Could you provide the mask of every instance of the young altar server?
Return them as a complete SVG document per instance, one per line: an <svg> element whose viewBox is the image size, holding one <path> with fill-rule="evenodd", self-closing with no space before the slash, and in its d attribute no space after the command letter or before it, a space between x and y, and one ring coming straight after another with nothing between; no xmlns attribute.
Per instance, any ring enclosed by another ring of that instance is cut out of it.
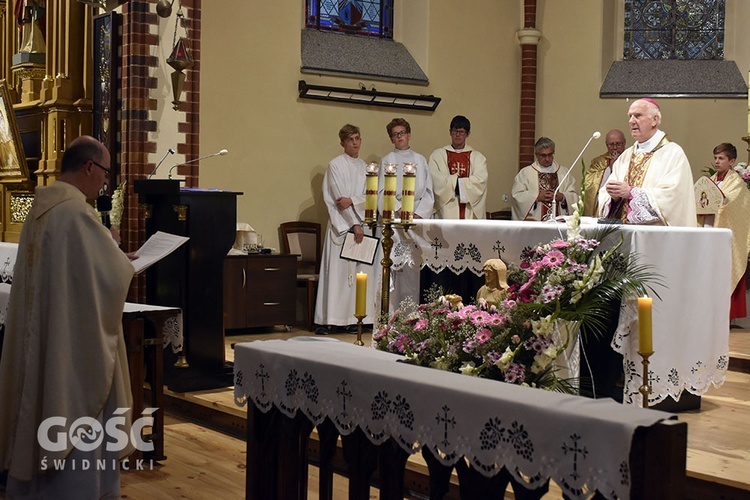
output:
<svg viewBox="0 0 750 500"><path fill-rule="evenodd" d="M347 233L352 232L356 243L361 243L364 238L364 230L362 226L365 204L365 185L366 163L358 156L362 141L359 128L348 123L339 132L340 143L344 150L342 154L331 160L323 180L323 196L329 216L325 237L315 312L316 334L326 334L331 332L334 327L340 327L347 331L356 332L355 306L356 294L356 276L358 272L368 273L366 309L367 316L362 322L371 324L377 315L374 310L375 283L374 266L340 258L340 252Z"/></svg>
<svg viewBox="0 0 750 500"><path fill-rule="evenodd" d="M723 143L716 146L713 151L713 165L716 171L710 178L718 185L724 195L723 203L715 215L698 215L699 226L709 226L727 228L731 230L733 235L732 246L732 267L731 280L733 290L730 303L730 321L739 318L743 318L747 315L746 304L746 283L745 274L750 246L750 194L746 183L739 173L733 170L737 156L737 151L735 146L729 143Z"/></svg>

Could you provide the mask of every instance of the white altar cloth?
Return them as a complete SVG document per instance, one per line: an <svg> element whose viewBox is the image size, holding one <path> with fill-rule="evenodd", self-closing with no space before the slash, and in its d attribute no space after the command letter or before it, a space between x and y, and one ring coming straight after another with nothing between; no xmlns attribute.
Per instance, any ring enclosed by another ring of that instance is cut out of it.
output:
<svg viewBox="0 0 750 500"><path fill-rule="evenodd" d="M328 416L343 436L360 427L374 444L379 444L392 437L411 455L425 445L446 465L451 465L465 455L483 475L492 476L503 467L537 479L534 489L550 477L572 497L582 495L581 488L596 489L608 497L630 498L629 452L635 428L650 425L671 417L668 413L620 405L609 399L595 400L466 376L397 362L401 356L330 339L311 337L299 337L288 341L274 340L240 343L235 346L235 401L242 407L249 400L264 413L274 406L291 418L298 409L316 426Z"/></svg>
<svg viewBox="0 0 750 500"><path fill-rule="evenodd" d="M718 387L724 383L729 359L729 305L731 293L731 231L727 229L620 225L624 240L622 251L638 253L641 263L652 265L667 286L655 288L661 299L653 298L653 342L655 354L650 357L651 404L656 404L671 395L676 401L684 389L695 395L704 394L711 385ZM419 269L426 267L436 272L448 269L457 275L467 270L481 277L483 264L489 258L501 258L507 263L519 264L519 257L524 247L545 243L566 234L566 224L531 222L482 220L463 221L446 220L415 220L415 225L407 232L397 228L394 237L393 260L395 269L405 269L397 278L419 282ZM624 356L625 387L624 398L625 403L641 405L642 365L637 350L637 313L634 303L628 303L621 310L619 325L613 341L613 348ZM598 224L581 224L582 231L600 229ZM397 295L400 287L397 280L392 294Z"/></svg>

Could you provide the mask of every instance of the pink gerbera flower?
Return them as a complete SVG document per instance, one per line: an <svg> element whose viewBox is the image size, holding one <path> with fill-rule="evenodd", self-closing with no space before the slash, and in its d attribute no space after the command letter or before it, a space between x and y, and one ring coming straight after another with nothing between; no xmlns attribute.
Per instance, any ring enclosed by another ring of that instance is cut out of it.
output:
<svg viewBox="0 0 750 500"><path fill-rule="evenodd" d="M414 327L414 331L421 331L425 329L428 325L428 320L423 318L421 318L415 323Z"/></svg>
<svg viewBox="0 0 750 500"><path fill-rule="evenodd" d="M548 253L542 260L542 264L546 267L555 267L565 263L565 257L560 251L554 250Z"/></svg>
<svg viewBox="0 0 750 500"><path fill-rule="evenodd" d="M483 329L478 330L476 334L476 339L479 344L483 344L490 340L491 336L492 335L490 330L486 328L481 328Z"/></svg>

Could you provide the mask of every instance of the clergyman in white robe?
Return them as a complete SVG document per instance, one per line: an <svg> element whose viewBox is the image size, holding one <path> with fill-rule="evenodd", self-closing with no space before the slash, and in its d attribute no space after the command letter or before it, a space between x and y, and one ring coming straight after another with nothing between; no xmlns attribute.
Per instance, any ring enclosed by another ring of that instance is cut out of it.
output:
<svg viewBox="0 0 750 500"><path fill-rule="evenodd" d="M358 272L368 273L367 290L367 315L363 322L370 325L377 316L375 298L377 278L374 266L340 258L341 249L346 235L354 225L360 225L364 218L365 196L365 174L366 164L362 159L351 157L344 153L330 161L328 168L324 176L322 190L329 217L325 235L315 313L315 324L320 325L345 326L355 324L356 276ZM343 210L338 209L336 201L342 197L351 198L353 205Z"/></svg>
<svg viewBox="0 0 750 500"><path fill-rule="evenodd" d="M121 323L123 307L134 271L129 259L119 248L79 188L65 181L66 175L64 170L61 178L49 186L36 188L34 202L22 229L10 297L0 370L0 470L8 470L7 495L12 498L119 498L119 461L134 450L129 440L109 451L104 444L113 440L105 435L101 444L91 451L81 450L67 436L75 422L82 418L96 419L104 427L117 408L122 412L122 431L129 433L132 403L127 357ZM50 449L38 440L38 431L42 423L51 416L65 420L45 434L61 446ZM90 176L104 176L99 166L87 162L85 169ZM82 471L85 459L92 467ZM103 460L104 468L97 466L96 460ZM109 160L95 159L100 163L109 164ZM77 140L65 152L70 152Z"/></svg>
<svg viewBox="0 0 750 500"><path fill-rule="evenodd" d="M559 184L568 173L568 169L554 161L549 167L545 167L536 162L525 167L519 171L514 180L512 191L511 207L513 220L532 220L539 221L551 211L551 207L544 207L542 202L537 200L540 191L539 174L556 174L560 193L564 196L563 200L557 203L555 215L570 215L573 205L579 200L573 175L568 175L563 182Z"/></svg>
<svg viewBox="0 0 750 500"><path fill-rule="evenodd" d="M437 149L430 155L429 166L433 183L433 190L435 198L435 217L445 219L486 219L486 192L488 176L487 164L485 156L472 148L468 143L460 150L455 149L450 145ZM455 162L449 163L449 155L458 158L467 157L468 161ZM463 206L464 213L461 218L461 210Z"/></svg>
<svg viewBox="0 0 750 500"><path fill-rule="evenodd" d="M625 151L614 164L612 173L609 179L626 182L632 186L629 200L623 200L623 208L617 217L630 224L650 224L695 227L697 223L692 173L688 160L683 150L678 144L669 141L663 131L658 130L651 138L643 143L636 143ZM601 217L611 217L612 199L604 186L600 191L598 197Z"/></svg>

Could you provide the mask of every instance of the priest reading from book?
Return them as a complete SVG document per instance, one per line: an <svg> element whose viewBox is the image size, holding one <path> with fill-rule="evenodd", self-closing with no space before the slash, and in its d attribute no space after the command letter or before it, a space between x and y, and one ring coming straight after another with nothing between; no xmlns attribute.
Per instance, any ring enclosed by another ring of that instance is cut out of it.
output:
<svg viewBox="0 0 750 500"><path fill-rule="evenodd" d="M63 154L59 179L49 185L36 187L34 201L22 229L7 314L5 336L0 364L0 470L8 470L7 498L120 498L119 461L134 450L129 438L122 440L110 433L110 427L119 424L118 431L127 437L130 429L132 400L126 350L122 327L122 311L134 271L133 267L87 200L95 200L110 174L110 153L94 137L83 136L72 141ZM85 432L89 430L88 439L74 440L75 431ZM107 437L97 443L93 436L104 429Z"/></svg>
<svg viewBox="0 0 750 500"><path fill-rule="evenodd" d="M573 206L578 200L575 178L571 175L566 176L568 169L560 165L554 160L555 142L546 137L540 137L535 144L534 149L536 160L519 171L514 180L512 191L511 207L513 220L521 220L538 221L545 220L554 215L565 215L570 214ZM554 203L558 205L553 208Z"/></svg>
<svg viewBox="0 0 750 500"><path fill-rule="evenodd" d="M713 166L715 173L709 178L716 183L724 196L721 204L716 214L698 216L698 225L702 227L719 227L731 229L733 235L732 244L732 271L731 275L733 291L730 304L730 321L747 316L746 303L746 284L745 275L750 247L750 194L746 183L742 176L733 169L737 156L737 151L735 146L729 143L723 143L716 146L713 151Z"/></svg>
<svg viewBox="0 0 750 500"><path fill-rule="evenodd" d="M429 163L433 184L435 217L445 219L483 219L487 217L485 212L488 174L486 157L466 143L471 131L471 124L465 116L456 115L450 123L451 144L435 150L430 156Z"/></svg>
<svg viewBox="0 0 750 500"><path fill-rule="evenodd" d="M630 132L636 142L621 155L614 164L612 173L607 183L598 193L599 216L611 219L618 219L627 224L648 224L682 226L696 226L695 200L691 168L682 147L669 140L660 127L662 117L659 105L651 98L643 98L631 103L628 114Z"/></svg>

